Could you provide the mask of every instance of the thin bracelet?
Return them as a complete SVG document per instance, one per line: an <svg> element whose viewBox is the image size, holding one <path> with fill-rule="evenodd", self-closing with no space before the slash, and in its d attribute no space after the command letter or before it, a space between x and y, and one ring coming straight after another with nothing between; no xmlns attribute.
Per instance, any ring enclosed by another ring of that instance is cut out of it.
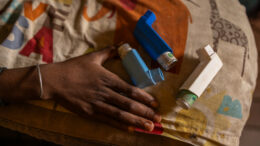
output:
<svg viewBox="0 0 260 146"><path fill-rule="evenodd" d="M41 73L40 66L39 64L36 65L37 69L39 78L40 88L40 99L42 99L43 95L43 88L42 77Z"/></svg>

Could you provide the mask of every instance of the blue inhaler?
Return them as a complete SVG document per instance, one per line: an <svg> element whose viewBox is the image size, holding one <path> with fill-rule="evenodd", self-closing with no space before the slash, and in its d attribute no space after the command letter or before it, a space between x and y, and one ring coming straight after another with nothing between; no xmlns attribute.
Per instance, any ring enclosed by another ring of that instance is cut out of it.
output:
<svg viewBox="0 0 260 146"><path fill-rule="evenodd" d="M160 68L158 68L151 70L147 67L145 63L142 59L137 51L129 46L129 44L124 44L119 47L118 51L124 67L129 75L134 85L140 88L144 88L148 86L155 85L155 84L164 80L164 77L162 72Z"/></svg>
<svg viewBox="0 0 260 146"><path fill-rule="evenodd" d="M136 27L134 31L134 36L150 56L153 60L157 61L165 70L168 70L173 67L174 64L177 60L174 55L172 50L168 45L157 33L152 27L153 22L156 20L156 16L155 15L152 11L148 10L145 14L145 15L141 17L137 23Z"/></svg>

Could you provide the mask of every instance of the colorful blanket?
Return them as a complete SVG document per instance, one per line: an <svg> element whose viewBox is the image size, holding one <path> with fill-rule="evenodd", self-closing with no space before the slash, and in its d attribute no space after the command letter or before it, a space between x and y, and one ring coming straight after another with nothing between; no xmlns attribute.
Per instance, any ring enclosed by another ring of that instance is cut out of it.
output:
<svg viewBox="0 0 260 146"><path fill-rule="evenodd" d="M143 50L134 38L133 33L137 20L149 9L156 13L157 19L152 26L172 48L179 61L173 69L164 73L165 81L156 86L146 88L145 90L155 96L161 104L159 111L163 117L162 122L157 124L155 130L149 135L142 133L128 133L101 123L96 122L91 119L84 119L72 113L53 101L32 101L22 104L15 104L0 108L0 125L15 130L56 143L69 145L82 144L86 142L96 142L104 144L127 145L138 145L175 144L179 142L170 140L172 139L196 145L239 145L239 139L244 126L248 118L257 75L257 52L252 32L245 13L245 8L236 0L229 1L225 0L114 0L38 0L31 1L14 0L10 1L3 1L3 7L0 13L0 66L11 68L30 66L39 63L50 63L59 62L123 41L127 42L137 49L151 69L158 66ZM199 63L196 51L208 44L211 45L223 61L224 65L207 89L189 111L176 107L176 95L180 86ZM118 59L113 59L105 66L125 80L129 81ZM162 140L161 136L167 137L167 140Z"/></svg>

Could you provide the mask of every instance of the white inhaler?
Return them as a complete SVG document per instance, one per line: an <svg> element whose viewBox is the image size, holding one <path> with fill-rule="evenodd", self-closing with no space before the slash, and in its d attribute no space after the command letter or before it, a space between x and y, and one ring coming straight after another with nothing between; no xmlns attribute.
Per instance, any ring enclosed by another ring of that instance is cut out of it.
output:
<svg viewBox="0 0 260 146"><path fill-rule="evenodd" d="M197 53L199 57L200 63L184 83L181 87L179 92L177 96L177 104L183 108L185 109L189 109L195 101L199 98L210 83L219 71L222 68L223 64L221 60L217 54L211 47L210 45L209 45L204 48L200 49Z"/></svg>

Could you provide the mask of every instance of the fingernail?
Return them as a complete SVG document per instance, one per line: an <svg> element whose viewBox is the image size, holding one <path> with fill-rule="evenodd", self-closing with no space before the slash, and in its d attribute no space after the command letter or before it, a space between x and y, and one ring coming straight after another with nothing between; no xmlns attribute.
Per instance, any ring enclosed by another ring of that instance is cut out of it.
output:
<svg viewBox="0 0 260 146"><path fill-rule="evenodd" d="M135 131L135 128L131 126L128 127L128 132L132 132L131 133Z"/></svg>
<svg viewBox="0 0 260 146"><path fill-rule="evenodd" d="M154 127L152 123L148 122L145 122L144 126L146 130L151 131L152 131Z"/></svg>
<svg viewBox="0 0 260 146"><path fill-rule="evenodd" d="M157 114L155 114L154 119L154 121L159 123L161 120L161 116Z"/></svg>
<svg viewBox="0 0 260 146"><path fill-rule="evenodd" d="M152 107L157 108L159 106L158 102L154 101L152 101L151 104Z"/></svg>

